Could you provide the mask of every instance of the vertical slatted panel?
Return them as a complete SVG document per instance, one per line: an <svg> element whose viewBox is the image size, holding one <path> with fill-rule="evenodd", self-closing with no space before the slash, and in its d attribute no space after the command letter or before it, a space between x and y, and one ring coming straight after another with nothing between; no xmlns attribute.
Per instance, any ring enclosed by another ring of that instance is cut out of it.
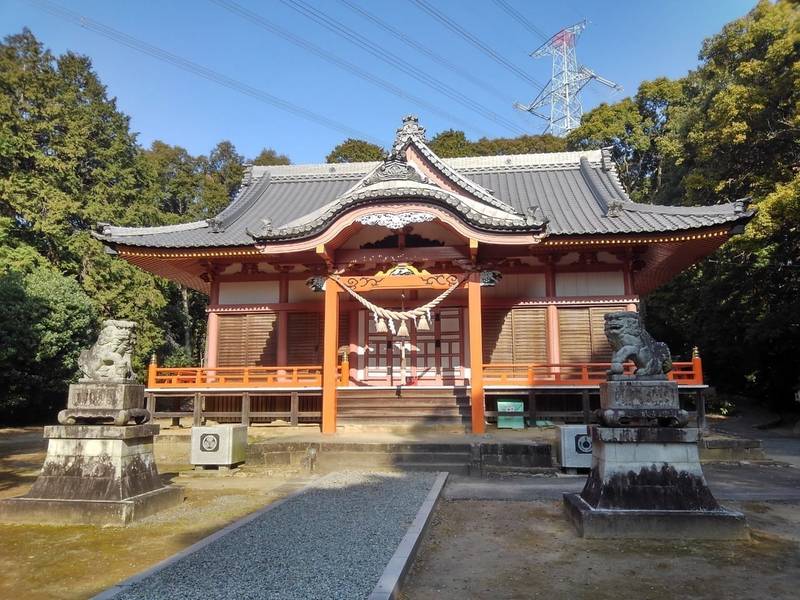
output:
<svg viewBox="0 0 800 600"><path fill-rule="evenodd" d="M339 316L338 331L338 339L339 343L338 354L341 360L343 353L349 353L349 319L350 313L346 311L342 311Z"/></svg>
<svg viewBox="0 0 800 600"><path fill-rule="evenodd" d="M218 366L268 366L275 365L277 345L277 316L273 313L255 313L247 314L220 315Z"/></svg>
<svg viewBox="0 0 800 600"><path fill-rule="evenodd" d="M561 363L567 363L590 362L592 354L591 327L589 310L585 308L558 308L558 315L560 356Z"/></svg>
<svg viewBox="0 0 800 600"><path fill-rule="evenodd" d="M246 335L246 359L244 365L249 366L275 366L277 357L277 315L273 313L256 313L246 315L247 328Z"/></svg>
<svg viewBox="0 0 800 600"><path fill-rule="evenodd" d="M482 327L483 357L484 363L513 363L513 327L510 309L502 308L493 308L482 311Z"/></svg>
<svg viewBox="0 0 800 600"><path fill-rule="evenodd" d="M542 308L526 307L524 308L516 308L511 311L513 338L513 360L514 364L535 363L547 363L547 355L546 309Z"/></svg>
<svg viewBox="0 0 800 600"><path fill-rule="evenodd" d="M227 366L242 366L245 360L246 354L244 345L246 324L245 315L239 314L219 315L219 331L217 364L222 367Z"/></svg>
<svg viewBox="0 0 800 600"><path fill-rule="evenodd" d="M603 306L589 308L590 315L592 346L591 344L592 355L591 362L608 362L611 357L612 351L604 332L604 314L611 312L615 312L625 310L623 306Z"/></svg>
<svg viewBox="0 0 800 600"><path fill-rule="evenodd" d="M288 314L288 365L315 365L321 363L322 341L322 319L320 313L293 312Z"/></svg>

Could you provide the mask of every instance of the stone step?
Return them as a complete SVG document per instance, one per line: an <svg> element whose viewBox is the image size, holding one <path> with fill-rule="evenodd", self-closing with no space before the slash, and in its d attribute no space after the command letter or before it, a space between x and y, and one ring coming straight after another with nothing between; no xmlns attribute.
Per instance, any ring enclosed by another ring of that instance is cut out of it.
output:
<svg viewBox="0 0 800 600"><path fill-rule="evenodd" d="M404 398L374 397L355 397L353 398L337 398L337 403L338 407L347 406L363 405L370 406L374 405L397 406L409 406L413 405L430 406L470 406L470 401L466 398L445 398L423 397Z"/></svg>
<svg viewBox="0 0 800 600"><path fill-rule="evenodd" d="M469 456L426 455L396 455L377 453L338 453L334 454L322 454L318 457L314 467L317 472L324 472L351 469L382 469L404 471L446 471L453 473L468 475L470 471L470 461Z"/></svg>
<svg viewBox="0 0 800 600"><path fill-rule="evenodd" d="M371 407L355 406L357 407L339 407L338 413L338 417L366 417L375 416L390 417L421 416L466 416L470 415L470 411L468 407L422 406L398 407Z"/></svg>
<svg viewBox="0 0 800 600"><path fill-rule="evenodd" d="M321 442L320 447L323 452L379 452L393 454L415 454L419 453L430 454L435 453L469 455L472 447L467 443L409 443L393 442L383 443L379 442L375 443L364 442L360 443L351 443Z"/></svg>
<svg viewBox="0 0 800 600"><path fill-rule="evenodd" d="M388 452L323 452L318 455L317 460L324 462L329 460L337 462L365 464L385 465L411 463L441 463L468 464L471 460L471 454L467 452L435 452L431 453L417 452L404 452L400 453Z"/></svg>
<svg viewBox="0 0 800 600"><path fill-rule="evenodd" d="M430 389L430 390L421 389L409 390L403 390L399 393L391 390L380 390L365 388L349 388L347 389L339 389L336 395L340 398L365 398L379 397L396 399L409 398L468 398L467 392L453 392L445 390Z"/></svg>

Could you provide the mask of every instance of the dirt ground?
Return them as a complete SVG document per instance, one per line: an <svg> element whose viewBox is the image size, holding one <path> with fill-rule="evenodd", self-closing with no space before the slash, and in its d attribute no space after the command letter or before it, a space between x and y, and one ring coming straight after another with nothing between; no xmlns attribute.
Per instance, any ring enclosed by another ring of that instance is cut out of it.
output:
<svg viewBox="0 0 800 600"><path fill-rule="evenodd" d="M158 465L164 481L182 486L186 496L183 504L123 528L109 527L0 524L0 598L17 599L70 599L87 598L168 557L235 520L285 495L291 487L282 480L251 475L223 477L194 477L189 473L180 474L187 466ZM46 454L40 427L29 430L0 430L0 498L24 494L35 479Z"/></svg>
<svg viewBox="0 0 800 600"><path fill-rule="evenodd" d="M403 590L402 600L570 598L595 600L632 598L654 600L694 598L699 599L797 599L800 582L800 505L780 503L727 503L729 507L745 511L752 530L752 540L748 542L589 540L580 539L562 514L560 502L459 501L442 500Z"/></svg>

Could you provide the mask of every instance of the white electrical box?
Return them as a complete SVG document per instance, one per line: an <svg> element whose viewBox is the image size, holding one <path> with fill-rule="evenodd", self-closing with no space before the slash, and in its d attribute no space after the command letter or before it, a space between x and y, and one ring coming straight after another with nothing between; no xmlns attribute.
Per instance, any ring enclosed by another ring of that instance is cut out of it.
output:
<svg viewBox="0 0 800 600"><path fill-rule="evenodd" d="M220 425L218 426L195 426L192 430L191 457L191 464L201 466L232 466L245 462L247 447L247 425Z"/></svg>
<svg viewBox="0 0 800 600"><path fill-rule="evenodd" d="M559 427L559 458L562 468L591 468L592 464L592 440L586 425L565 425Z"/></svg>

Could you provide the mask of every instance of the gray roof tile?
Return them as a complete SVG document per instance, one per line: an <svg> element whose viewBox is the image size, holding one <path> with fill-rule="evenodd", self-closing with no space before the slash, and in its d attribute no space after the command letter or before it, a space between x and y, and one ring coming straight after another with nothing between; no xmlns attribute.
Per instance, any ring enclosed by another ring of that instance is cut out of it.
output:
<svg viewBox="0 0 800 600"><path fill-rule="evenodd" d="M460 158L442 161L466 179L491 192L491 196L525 215L532 205L540 208L538 216L548 219L545 231L550 236L595 234L657 233L698 228L745 220L752 214L737 203L703 207L688 207L644 205L631 202L620 186L615 169L605 161L600 151ZM105 226L98 237L106 242L137 246L169 248L247 246L255 243L245 229L259 231L262 219L270 219L274 228L279 228L314 212L345 194L381 163L371 162L340 165L300 165L253 168L236 198L216 219L181 225L149 228L132 228ZM619 204L618 216L606 215L611 203Z"/></svg>

